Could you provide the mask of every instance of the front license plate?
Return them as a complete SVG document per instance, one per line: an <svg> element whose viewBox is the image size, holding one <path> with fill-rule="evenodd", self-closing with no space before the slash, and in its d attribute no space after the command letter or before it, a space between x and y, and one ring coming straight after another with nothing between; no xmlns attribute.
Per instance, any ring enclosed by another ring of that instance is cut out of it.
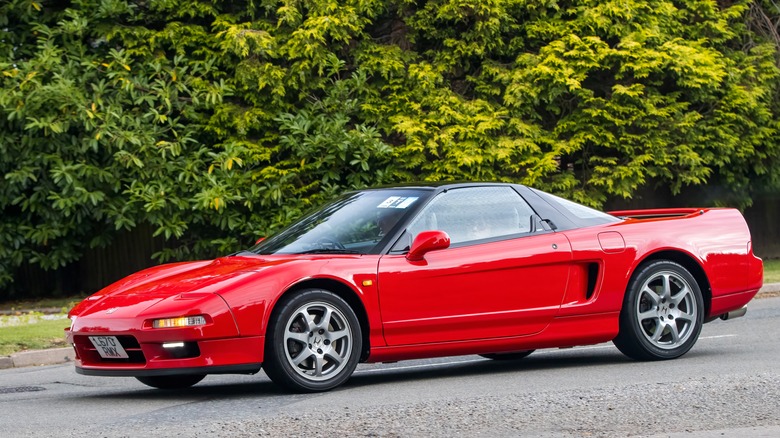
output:
<svg viewBox="0 0 780 438"><path fill-rule="evenodd" d="M90 336L89 338L102 358L115 359L128 358L128 355L115 336Z"/></svg>

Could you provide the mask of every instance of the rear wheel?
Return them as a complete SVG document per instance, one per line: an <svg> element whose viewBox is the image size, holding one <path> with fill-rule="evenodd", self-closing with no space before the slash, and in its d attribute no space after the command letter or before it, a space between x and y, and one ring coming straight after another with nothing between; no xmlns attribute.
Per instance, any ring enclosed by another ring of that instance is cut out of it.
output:
<svg viewBox="0 0 780 438"><path fill-rule="evenodd" d="M525 358L531 354L536 350L526 350L528 351L523 351L507 353L498 353L480 354L481 357L494 360L519 360Z"/></svg>
<svg viewBox="0 0 780 438"><path fill-rule="evenodd" d="M688 270L675 262L663 260L650 263L640 268L629 284L620 317L620 332L613 342L627 356L641 360L660 360L677 358L690 350L697 340L703 323L704 309L702 294L698 284Z"/></svg>
<svg viewBox="0 0 780 438"><path fill-rule="evenodd" d="M317 289L309 289L290 296L280 303L271 320L267 334L264 368L268 376L276 383L295 391L306 392L326 391L341 385L351 376L359 361L362 345L362 337L359 322L353 310L343 299L329 291Z"/></svg>
<svg viewBox="0 0 780 438"><path fill-rule="evenodd" d="M148 386L160 389L181 389L190 387L196 384L205 378L205 375L201 374L195 374L191 375L181 375L159 376L137 376L136 379L142 383Z"/></svg>

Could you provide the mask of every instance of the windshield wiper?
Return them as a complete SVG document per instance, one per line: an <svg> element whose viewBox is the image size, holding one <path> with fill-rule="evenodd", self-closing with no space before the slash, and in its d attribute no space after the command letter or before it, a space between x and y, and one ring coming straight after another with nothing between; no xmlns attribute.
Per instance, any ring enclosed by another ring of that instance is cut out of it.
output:
<svg viewBox="0 0 780 438"><path fill-rule="evenodd" d="M345 249L333 249L322 248L318 249L314 249L298 252L296 254L358 254L363 255L364 253L360 251Z"/></svg>

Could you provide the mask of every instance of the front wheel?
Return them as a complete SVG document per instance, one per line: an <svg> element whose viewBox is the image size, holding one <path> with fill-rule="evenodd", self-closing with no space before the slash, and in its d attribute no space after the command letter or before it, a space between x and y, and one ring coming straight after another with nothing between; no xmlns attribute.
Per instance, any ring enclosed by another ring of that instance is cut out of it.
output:
<svg viewBox="0 0 780 438"><path fill-rule="evenodd" d="M264 368L267 375L276 383L294 391L307 392L316 392L329 390L343 384L351 375L355 369L360 357L362 345L362 336L359 322L352 308L340 297L329 291L317 289L308 289L290 296L281 301L271 318L267 334Z"/></svg>
<svg viewBox="0 0 780 438"><path fill-rule="evenodd" d="M194 374L192 375L181 375L159 376L137 376L136 379L142 383L148 386L160 389L172 390L173 389L182 389L190 387L196 384L205 378L205 374Z"/></svg>
<svg viewBox="0 0 780 438"><path fill-rule="evenodd" d="M619 334L613 341L620 351L632 358L640 360L660 360L677 358L690 350L697 340L703 323L704 309L702 294L698 284L688 270L675 262L663 260L653 262L641 267L630 282L621 312Z"/></svg>

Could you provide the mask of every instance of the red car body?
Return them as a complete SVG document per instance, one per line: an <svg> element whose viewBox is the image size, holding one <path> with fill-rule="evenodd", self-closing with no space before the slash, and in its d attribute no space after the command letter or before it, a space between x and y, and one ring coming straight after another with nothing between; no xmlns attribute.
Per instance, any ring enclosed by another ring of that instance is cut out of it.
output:
<svg viewBox="0 0 780 438"><path fill-rule="evenodd" d="M450 355L483 354L488 355L599 343L615 339L621 329L621 314L632 279L639 268L653 261L670 261L689 270L701 290L703 321L739 313L762 286L762 261L753 255L749 230L740 213L734 209L707 208L626 211L614 212L615 221L587 226L552 227L545 232L450 247L447 233L423 231L432 239L418 256L410 251L394 252L387 246L373 254L239 254L213 260L162 265L133 274L92 295L70 311L72 326L65 332L76 351L76 371L90 375L149 376L222 373L252 373L260 370L270 348L266 338L273 313L280 301L301 290L317 289L329 291L344 299L359 320L361 344L360 361L377 362ZM90 336L108 336L121 342L128 358L103 358ZM155 320L203 316L202 325L155 329ZM448 190L485 186L478 183L422 187L431 193L425 203ZM508 187L520 193L539 214L543 209L528 187L494 184L488 187ZM395 236L401 235L416 213L411 214L396 227ZM185 348L168 348L169 343L185 343ZM423 201L417 212L425 211Z"/></svg>

